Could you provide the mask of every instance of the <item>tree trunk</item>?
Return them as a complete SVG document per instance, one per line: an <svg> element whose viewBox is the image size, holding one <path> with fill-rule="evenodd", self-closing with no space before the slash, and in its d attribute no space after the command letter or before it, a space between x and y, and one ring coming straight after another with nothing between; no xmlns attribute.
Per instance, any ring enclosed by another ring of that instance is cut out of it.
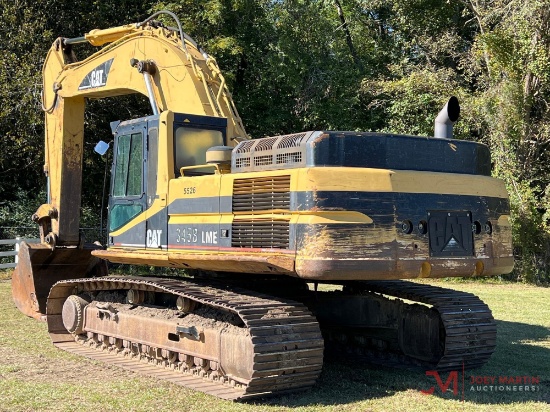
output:
<svg viewBox="0 0 550 412"><path fill-rule="evenodd" d="M343 30L345 35L346 41L355 65L360 72L363 72L363 67L361 62L358 56L352 40L351 34L349 30L341 4L339 0L334 0L334 3L337 9L339 18L341 23L341 27Z"/></svg>

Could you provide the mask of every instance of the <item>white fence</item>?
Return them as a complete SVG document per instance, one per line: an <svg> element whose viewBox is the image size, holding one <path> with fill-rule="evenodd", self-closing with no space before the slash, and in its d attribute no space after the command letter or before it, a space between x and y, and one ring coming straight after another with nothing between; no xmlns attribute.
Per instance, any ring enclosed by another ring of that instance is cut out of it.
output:
<svg viewBox="0 0 550 412"><path fill-rule="evenodd" d="M14 239L6 239L0 240L0 245L15 245L14 250L10 251L0 251L0 257L4 257L15 256L14 263L10 263L0 264L0 269L11 268L15 268L18 262L18 255L20 243L24 241L28 243L40 243L40 239L30 238L22 238L18 237Z"/></svg>

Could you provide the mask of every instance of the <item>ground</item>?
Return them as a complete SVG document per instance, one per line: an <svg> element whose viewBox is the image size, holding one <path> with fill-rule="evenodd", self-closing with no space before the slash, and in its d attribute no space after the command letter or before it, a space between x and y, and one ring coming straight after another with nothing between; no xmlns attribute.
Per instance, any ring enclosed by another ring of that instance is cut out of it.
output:
<svg viewBox="0 0 550 412"><path fill-rule="evenodd" d="M434 377L422 373L344 362L328 361L316 386L306 392L242 404L222 400L168 383L141 376L60 351L51 345L45 324L26 317L17 311L11 299L10 280L0 280L0 411L71 411L75 410L128 411L287 411L443 411L550 411L550 289L509 283L474 283L436 282L437 285L473 293L481 297L492 309L498 325L498 338L496 351L486 366L463 374L458 370L457 395L453 393L453 383L451 379L447 392L443 394ZM490 392L490 379L519 377L538 378L534 392ZM488 384L470 385L471 379L488 380ZM433 395L426 395L420 392L434 386ZM450 374L441 373L441 381L444 385Z"/></svg>

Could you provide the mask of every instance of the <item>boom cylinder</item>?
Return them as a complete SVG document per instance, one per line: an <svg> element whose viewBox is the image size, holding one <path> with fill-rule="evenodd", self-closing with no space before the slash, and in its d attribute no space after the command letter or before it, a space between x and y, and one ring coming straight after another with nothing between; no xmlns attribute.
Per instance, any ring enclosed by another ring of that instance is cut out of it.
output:
<svg viewBox="0 0 550 412"><path fill-rule="evenodd" d="M158 115L159 113L155 98L151 80L152 76L156 73L156 67L153 61L149 60L143 61L138 61L135 59L133 59L129 62L132 66L137 68L138 72L142 73L144 77L145 82L149 100L153 111L153 115Z"/></svg>

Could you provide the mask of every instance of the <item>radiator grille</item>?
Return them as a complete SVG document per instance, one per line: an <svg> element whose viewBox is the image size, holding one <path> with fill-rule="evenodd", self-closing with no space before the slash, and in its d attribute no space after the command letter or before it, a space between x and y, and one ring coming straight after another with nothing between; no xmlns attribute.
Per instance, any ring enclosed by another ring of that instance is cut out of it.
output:
<svg viewBox="0 0 550 412"><path fill-rule="evenodd" d="M269 165L272 164L273 155L264 155L262 156L254 156L254 165L257 166Z"/></svg>
<svg viewBox="0 0 550 412"><path fill-rule="evenodd" d="M239 179L234 180L232 206L233 211L248 211L252 212L273 210L276 209L290 210L290 175L284 175L282 176L273 176L257 178Z"/></svg>
<svg viewBox="0 0 550 412"><path fill-rule="evenodd" d="M232 247L251 248L264 248L285 249L289 249L289 221L283 220L249 219L245 220L235 220L232 225Z"/></svg>
<svg viewBox="0 0 550 412"><path fill-rule="evenodd" d="M253 140L241 142L234 150L232 156L232 173L266 170L277 170L293 168L306 167L306 163L307 143L312 135L320 132L306 132L296 134L273 137L269 137Z"/></svg>
<svg viewBox="0 0 550 412"><path fill-rule="evenodd" d="M236 167L241 168L249 167L250 165L250 158L239 158L237 159L236 160Z"/></svg>
<svg viewBox="0 0 550 412"><path fill-rule="evenodd" d="M279 149L296 147L300 147L301 140L305 138L307 134L305 133L298 133L300 134L295 134L283 136L280 140L277 147Z"/></svg>
<svg viewBox="0 0 550 412"><path fill-rule="evenodd" d="M236 153L248 153L252 147L256 142L253 140L249 140L251 141L246 141L239 144L239 145L236 149Z"/></svg>
<svg viewBox="0 0 550 412"><path fill-rule="evenodd" d="M300 152L292 152L288 153L276 154L276 164L286 164L301 163L302 161L302 153Z"/></svg>
<svg viewBox="0 0 550 412"><path fill-rule="evenodd" d="M251 213L275 210L290 210L290 175L239 179L234 180L232 206L233 212L244 212ZM289 249L289 221L284 219L248 218L243 220L237 216L233 222L231 234L232 247Z"/></svg>
<svg viewBox="0 0 550 412"><path fill-rule="evenodd" d="M255 147L255 151L271 151L273 146L278 139L278 137L274 137L270 138L258 139Z"/></svg>

